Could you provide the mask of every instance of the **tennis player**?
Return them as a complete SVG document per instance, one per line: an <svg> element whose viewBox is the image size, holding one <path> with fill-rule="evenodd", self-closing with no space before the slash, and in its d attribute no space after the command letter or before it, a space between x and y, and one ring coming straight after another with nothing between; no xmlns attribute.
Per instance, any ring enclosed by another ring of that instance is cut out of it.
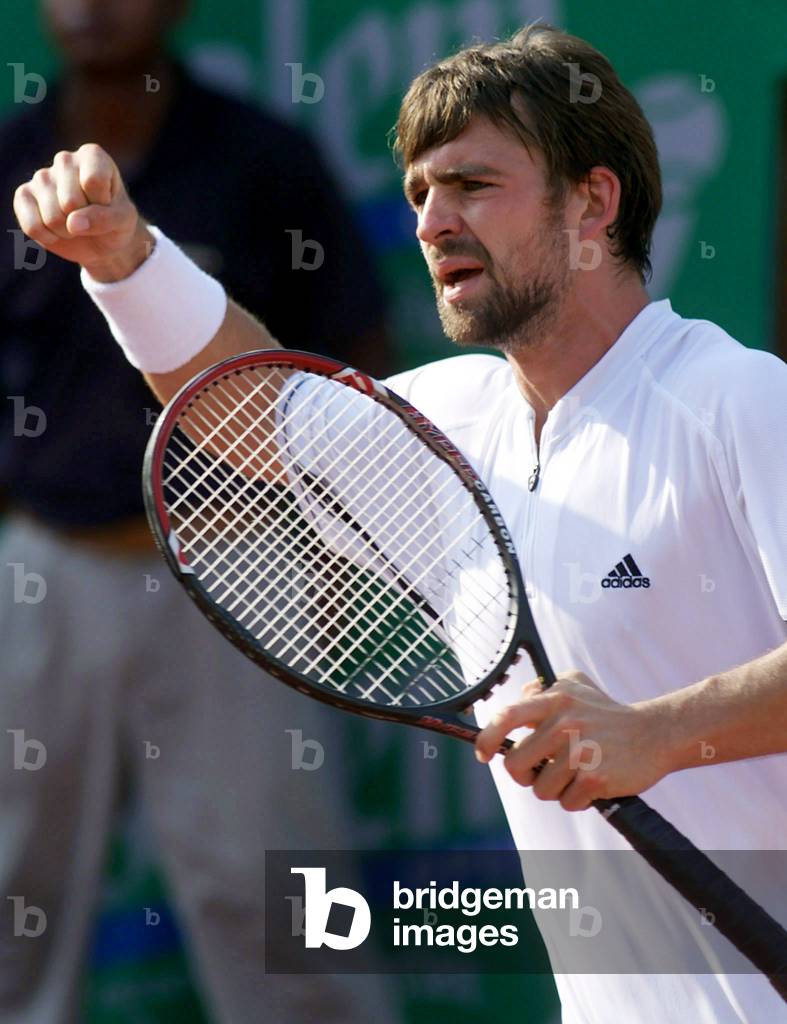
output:
<svg viewBox="0 0 787 1024"><path fill-rule="evenodd" d="M547 26L530 26L505 42L465 50L419 75L403 100L397 134L407 190L446 334L459 344L497 348L506 358L466 354L395 377L389 383L446 431L487 481L519 548L538 629L561 680L550 693L514 678L482 708L478 756L488 762L505 735L528 726L511 753L490 763L519 849L617 850L627 845L595 812L581 813L593 798L647 792L651 804L703 849L784 850L787 845L787 451L787 368L773 356L745 348L712 323L682 319L666 301L651 302L646 289L651 238L662 195L653 135L637 103L604 57L586 43ZM83 284L103 311L118 341L163 401L196 372L231 354L278 342L136 212L110 156L93 145L59 155L16 193L15 208L22 229L49 250L81 264ZM762 976L726 973L709 959L706 973L648 975L658 905L634 892L622 901L614 925L638 956L642 974L562 974L560 938L545 934L568 1024L761 1022L785 1019L784 1006ZM702 921L688 919L661 936L703 947Z"/></svg>

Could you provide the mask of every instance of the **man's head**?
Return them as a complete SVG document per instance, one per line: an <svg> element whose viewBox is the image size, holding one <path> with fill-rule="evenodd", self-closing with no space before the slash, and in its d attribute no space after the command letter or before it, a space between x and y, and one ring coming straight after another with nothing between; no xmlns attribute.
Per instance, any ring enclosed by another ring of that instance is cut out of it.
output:
<svg viewBox="0 0 787 1024"><path fill-rule="evenodd" d="M644 281L650 273L649 252L652 232L661 204L660 172L651 130L639 106L604 57L585 42L548 26L534 25L500 43L469 48L425 71L413 82L401 105L394 146L405 170L405 188L419 218L418 235L434 281L440 314L447 334L459 343L493 345L508 351L533 341L555 320L580 271L571 256L591 241L604 250L605 266ZM458 267L465 282L454 283Z"/></svg>
<svg viewBox="0 0 787 1024"><path fill-rule="evenodd" d="M159 54L168 31L188 12L189 0L41 0L45 24L56 45L71 65L87 70L107 72L136 68Z"/></svg>

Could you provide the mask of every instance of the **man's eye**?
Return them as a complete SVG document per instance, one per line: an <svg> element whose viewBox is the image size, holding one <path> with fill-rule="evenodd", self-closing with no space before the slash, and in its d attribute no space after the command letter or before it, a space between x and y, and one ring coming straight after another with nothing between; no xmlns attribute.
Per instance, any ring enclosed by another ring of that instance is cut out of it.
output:
<svg viewBox="0 0 787 1024"><path fill-rule="evenodd" d="M418 207L422 206L426 199L427 194L427 190L421 190L414 195L412 200L413 206Z"/></svg>
<svg viewBox="0 0 787 1024"><path fill-rule="evenodd" d="M479 181L469 180L464 181L464 186L466 190L468 189L473 191L488 187L488 183Z"/></svg>

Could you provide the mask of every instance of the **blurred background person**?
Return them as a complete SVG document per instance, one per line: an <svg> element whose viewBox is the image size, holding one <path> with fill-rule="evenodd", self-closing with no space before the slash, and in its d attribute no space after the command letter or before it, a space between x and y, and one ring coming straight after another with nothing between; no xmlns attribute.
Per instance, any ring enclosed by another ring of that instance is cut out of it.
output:
<svg viewBox="0 0 787 1024"><path fill-rule="evenodd" d="M203 622L163 567L144 522L140 477L143 449L159 407L107 334L103 320L79 286L78 267L21 246L12 212L13 189L56 152L95 141L112 152L144 213L222 281L229 293L272 327L284 345L325 352L380 374L392 370L382 317L383 299L364 244L314 146L303 134L260 111L198 84L166 50L167 33L187 14L187 0L44 0L41 13L66 65L42 103L27 107L0 127L0 192L8 246L0 271L0 381L3 397L0 430L0 485L6 517L0 536L0 736L13 747L14 769L0 775L0 883L5 917L0 949L0 1021L51 1024L80 1019L81 983L111 827L121 791L131 788L142 800L207 1007L217 1022L385 1021L386 1002L362 979L264 975L263 868L265 849L348 848L334 771L313 771L317 748L329 759L332 714L273 684ZM35 920L47 925L36 938L18 933ZM219 168L209 156L219 143L224 156Z"/></svg>

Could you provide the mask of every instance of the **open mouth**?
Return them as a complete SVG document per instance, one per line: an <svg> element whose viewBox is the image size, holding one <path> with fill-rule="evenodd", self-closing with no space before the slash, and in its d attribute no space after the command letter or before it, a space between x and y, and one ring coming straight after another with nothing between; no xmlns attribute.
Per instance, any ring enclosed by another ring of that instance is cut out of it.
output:
<svg viewBox="0 0 787 1024"><path fill-rule="evenodd" d="M452 271L445 275L444 282L447 286L453 286L466 279L477 276L483 272L482 268L463 268Z"/></svg>
<svg viewBox="0 0 787 1024"><path fill-rule="evenodd" d="M462 267L454 270L446 271L441 275L442 285L442 301L451 304L457 303L469 298L474 291L479 287L479 282L485 271L482 267Z"/></svg>

